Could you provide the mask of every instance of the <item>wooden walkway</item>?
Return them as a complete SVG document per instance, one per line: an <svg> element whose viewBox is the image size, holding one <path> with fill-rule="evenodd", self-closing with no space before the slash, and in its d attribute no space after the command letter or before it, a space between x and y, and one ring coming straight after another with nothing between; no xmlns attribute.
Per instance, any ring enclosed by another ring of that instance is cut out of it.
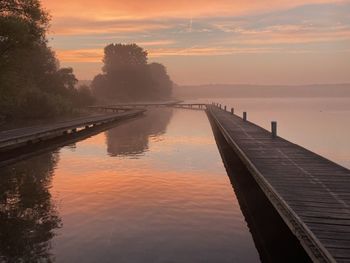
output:
<svg viewBox="0 0 350 263"><path fill-rule="evenodd" d="M191 109L198 109L203 110L201 109L206 109L206 104L198 103L191 103L187 104L183 103L178 103L180 104L175 104L171 106L176 108Z"/></svg>
<svg viewBox="0 0 350 263"><path fill-rule="evenodd" d="M349 170L322 157L304 148L279 137L273 137L270 132L229 112L212 105L207 105L207 111L208 117L213 119L227 141L247 167L258 184L294 234L300 241L302 245L314 262L350 262L350 174Z"/></svg>
<svg viewBox="0 0 350 263"><path fill-rule="evenodd" d="M128 111L125 111L121 113L116 113L93 116L78 118L68 121L60 122L49 125L42 125L22 128L4 131L0 132L0 152L30 144L57 137L68 133L75 132L79 129L87 129L93 126L104 124L116 121L135 117L143 113L146 110L132 110Z"/></svg>
<svg viewBox="0 0 350 263"><path fill-rule="evenodd" d="M173 101L155 102L149 102L129 103L118 103L111 105L100 105L90 106L89 108L93 109L110 110L122 110L135 108L144 107L142 108L149 107L163 107L172 106L182 102L183 101L177 100L171 100Z"/></svg>

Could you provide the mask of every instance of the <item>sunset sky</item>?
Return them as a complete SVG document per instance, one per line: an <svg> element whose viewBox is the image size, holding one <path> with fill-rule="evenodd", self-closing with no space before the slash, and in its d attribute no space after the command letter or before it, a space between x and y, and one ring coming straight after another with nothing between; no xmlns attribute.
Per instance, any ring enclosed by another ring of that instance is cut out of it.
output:
<svg viewBox="0 0 350 263"><path fill-rule="evenodd" d="M52 17L49 40L63 66L73 67L78 79L92 79L100 70L102 64L103 48L108 43L136 43L149 51L150 62L157 61L166 65L173 80L179 84L232 83L265 84L291 84L336 83L350 82L350 1L314 0L253 0L249 1L237 0L185 0L102 0L98 1L90 0L43 0L42 4L50 13Z"/></svg>

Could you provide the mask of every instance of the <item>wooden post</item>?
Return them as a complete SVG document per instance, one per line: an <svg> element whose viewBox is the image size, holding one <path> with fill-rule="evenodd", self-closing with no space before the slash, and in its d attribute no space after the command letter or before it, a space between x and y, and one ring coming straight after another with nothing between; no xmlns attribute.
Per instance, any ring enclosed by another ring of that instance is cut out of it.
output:
<svg viewBox="0 0 350 263"><path fill-rule="evenodd" d="M277 123L276 121L272 121L271 124L271 129L272 137L275 138L277 137Z"/></svg>
<svg viewBox="0 0 350 263"><path fill-rule="evenodd" d="M243 120L246 121L247 121L247 112L243 112Z"/></svg>
<svg viewBox="0 0 350 263"><path fill-rule="evenodd" d="M231 108L231 113L233 116L234 112L234 108Z"/></svg>
<svg viewBox="0 0 350 263"><path fill-rule="evenodd" d="M225 104L224 108L225 112L227 108Z"/></svg>

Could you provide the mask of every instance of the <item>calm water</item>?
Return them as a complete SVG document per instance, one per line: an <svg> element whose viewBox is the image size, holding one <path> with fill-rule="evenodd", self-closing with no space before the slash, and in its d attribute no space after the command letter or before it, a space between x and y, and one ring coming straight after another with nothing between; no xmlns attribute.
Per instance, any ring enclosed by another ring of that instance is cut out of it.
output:
<svg viewBox="0 0 350 263"><path fill-rule="evenodd" d="M19 259L33 260L48 259L59 262L259 262L259 256L223 165L205 113L200 111L164 109L148 112L146 117L121 124L107 131L56 151L44 154L18 163L0 170L0 255L2 260L12 262Z"/></svg>
<svg viewBox="0 0 350 263"><path fill-rule="evenodd" d="M218 151L208 120L204 112L192 110L159 109L148 112L145 117L129 121L77 143L0 169L0 261L14 262L22 260L35 261L46 259L59 262L251 262L259 262L259 256ZM350 167L350 123L350 99L216 99L216 101L236 108L237 114L248 110L248 118L269 130L270 120L278 120L279 135L321 154L345 166Z"/></svg>
<svg viewBox="0 0 350 263"><path fill-rule="evenodd" d="M350 98L252 98L240 98L234 99L216 98L214 99L200 99L195 101L210 103L214 101L223 105L227 105L228 110L234 106L236 114L242 116L243 111L248 112L248 119L266 129L270 130L271 121L278 121L278 134L284 138L311 150L350 169Z"/></svg>

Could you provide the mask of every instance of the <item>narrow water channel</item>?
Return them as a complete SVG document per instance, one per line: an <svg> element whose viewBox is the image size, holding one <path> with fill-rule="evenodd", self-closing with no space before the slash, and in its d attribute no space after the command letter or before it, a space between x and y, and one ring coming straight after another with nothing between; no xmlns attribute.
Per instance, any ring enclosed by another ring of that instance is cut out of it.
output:
<svg viewBox="0 0 350 263"><path fill-rule="evenodd" d="M53 152L48 152L0 169L0 255L1 261L13 262L17 260L50 260L60 262L260 262L259 256L222 161L207 116L203 111L160 108L147 112L145 117L119 124L113 128L71 145L66 146Z"/></svg>

